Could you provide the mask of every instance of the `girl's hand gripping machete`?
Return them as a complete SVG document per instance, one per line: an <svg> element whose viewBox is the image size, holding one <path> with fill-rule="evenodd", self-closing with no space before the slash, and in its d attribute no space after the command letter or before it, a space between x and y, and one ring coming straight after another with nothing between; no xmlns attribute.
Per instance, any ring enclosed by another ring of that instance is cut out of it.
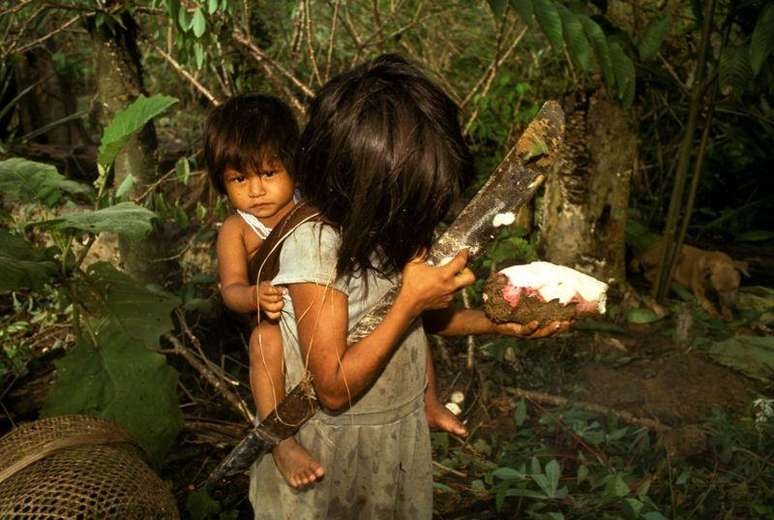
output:
<svg viewBox="0 0 774 520"><path fill-rule="evenodd" d="M556 101L547 101L484 185L434 244L428 255L428 261L436 265L454 256L463 248L468 247L472 258L480 254L495 237L497 226L510 221L521 206L528 202L557 163L564 134L564 113ZM280 441L293 435L319 408L312 389L311 381L307 378L294 388L260 426L254 428L209 476L210 482L216 483L233 475L244 472L260 457L271 450ZM347 338L348 344L353 344L368 336L382 320L397 296L398 285L387 292L377 304L355 324Z"/></svg>

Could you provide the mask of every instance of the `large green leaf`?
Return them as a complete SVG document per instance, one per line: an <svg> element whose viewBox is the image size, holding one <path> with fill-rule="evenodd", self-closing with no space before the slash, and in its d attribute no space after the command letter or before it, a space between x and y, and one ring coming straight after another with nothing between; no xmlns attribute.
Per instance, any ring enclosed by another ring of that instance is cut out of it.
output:
<svg viewBox="0 0 774 520"><path fill-rule="evenodd" d="M50 251L35 248L22 237L12 234L4 229L0 229L0 292L16 290L23 288L39 289L57 274L57 266Z"/></svg>
<svg viewBox="0 0 774 520"><path fill-rule="evenodd" d="M104 129L98 155L98 163L105 168L109 166L130 138L134 134L143 128L147 123L177 102L176 98L160 95L156 95L149 98L141 95L133 102L123 110L116 113L108 127Z"/></svg>
<svg viewBox="0 0 774 520"><path fill-rule="evenodd" d="M88 278L76 288L78 301L94 316L110 320L119 329L136 343L152 348L157 348L160 335L172 329L173 325L170 316L172 310L180 304L180 300L173 295L153 286L145 286L106 262L97 262L88 268Z"/></svg>
<svg viewBox="0 0 774 520"><path fill-rule="evenodd" d="M759 74L763 64L771 53L774 52L774 3L769 2L763 9L759 15L752 36L750 44L750 64L755 75Z"/></svg>
<svg viewBox="0 0 774 520"><path fill-rule="evenodd" d="M561 5L559 11L562 19L564 40L567 47L572 58L580 67L584 71L589 71L591 68L592 49L585 33L584 28L579 16Z"/></svg>
<svg viewBox="0 0 774 520"><path fill-rule="evenodd" d="M157 215L153 212L132 202L123 202L98 210L86 210L65 214L57 218L36 223L34 224L43 227L62 231L69 230L78 230L97 234L103 232L117 233L133 239L140 239L152 230L152 220Z"/></svg>
<svg viewBox="0 0 774 520"><path fill-rule="evenodd" d="M137 282L108 263L100 262L90 266L86 278L75 286L77 301L84 307L89 318L81 327L82 332L75 347L56 363L57 378L44 409L44 415L84 413L115 419L129 430L154 459L158 460L172 443L181 423L181 416L176 395L177 374L166 362L165 358L152 350L158 348L160 335L172 329L171 312L180 303L176 297L164 291Z"/></svg>
<svg viewBox="0 0 774 520"><path fill-rule="evenodd" d="M586 35L592 46L597 62L602 73L609 92L616 92L615 74L613 68L608 41L602 29L597 23L587 16L581 15L579 17L584 28Z"/></svg>
<svg viewBox="0 0 774 520"><path fill-rule="evenodd" d="M671 15L667 14L655 17L650 23L643 34L638 43L638 51L640 58L644 61L654 59L665 37L668 33L671 23Z"/></svg>
<svg viewBox="0 0 774 520"><path fill-rule="evenodd" d="M23 202L32 202L39 201L48 206L52 206L60 200L62 193L74 194L91 192L90 187L80 183L69 180L59 174L54 166L47 164L35 162L20 158L12 158L0 162L0 193L12 200L17 200Z"/></svg>
<svg viewBox="0 0 774 520"><path fill-rule="evenodd" d="M618 42L612 42L609 46L611 59L617 88L617 95L623 106L626 108L630 107L634 99L636 74L634 64Z"/></svg>
<svg viewBox="0 0 774 520"><path fill-rule="evenodd" d="M553 47L558 50L562 48L563 38L562 19L556 6L552 0L533 0L534 13L540 27L543 32Z"/></svg>
<svg viewBox="0 0 774 520"><path fill-rule="evenodd" d="M177 372L167 364L164 356L143 347L111 322L107 321L102 323L90 322L96 343L82 337L71 351L55 362L56 378L42 412L46 416L77 414L95 415L115 420L127 429L133 437L148 453L154 461L160 462L172 444L182 424L182 418L176 393Z"/></svg>

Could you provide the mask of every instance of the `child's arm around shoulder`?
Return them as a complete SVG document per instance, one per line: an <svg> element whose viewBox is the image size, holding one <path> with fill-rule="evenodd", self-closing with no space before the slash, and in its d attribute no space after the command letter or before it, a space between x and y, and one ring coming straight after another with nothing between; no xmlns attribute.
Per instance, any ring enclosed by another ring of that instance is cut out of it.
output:
<svg viewBox="0 0 774 520"><path fill-rule="evenodd" d="M236 215L231 215L224 222L218 234L217 245L218 266L222 297L227 307L235 312L246 313L255 312L257 308L257 301L256 286L248 282L248 253L244 238L244 225L242 219Z"/></svg>

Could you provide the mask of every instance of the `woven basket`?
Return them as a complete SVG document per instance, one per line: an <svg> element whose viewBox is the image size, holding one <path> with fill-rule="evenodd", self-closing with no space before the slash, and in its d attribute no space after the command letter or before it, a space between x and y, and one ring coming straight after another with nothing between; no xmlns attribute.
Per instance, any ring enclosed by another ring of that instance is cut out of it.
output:
<svg viewBox="0 0 774 520"><path fill-rule="evenodd" d="M179 519L174 499L168 487L144 462L142 450L135 445L126 431L114 422L90 416L59 416L21 425L0 440L0 519Z"/></svg>

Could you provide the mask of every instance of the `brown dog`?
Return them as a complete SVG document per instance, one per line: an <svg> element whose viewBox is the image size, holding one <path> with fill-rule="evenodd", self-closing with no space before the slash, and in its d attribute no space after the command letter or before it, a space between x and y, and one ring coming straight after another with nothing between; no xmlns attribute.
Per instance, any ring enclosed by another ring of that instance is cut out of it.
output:
<svg viewBox="0 0 774 520"><path fill-rule="evenodd" d="M673 280L686 287L690 288L700 304L711 316L717 318L721 316L727 320L733 319L731 308L735 307L737 293L740 283L740 272L747 276L748 262L734 260L725 253L718 251L705 251L692 246L683 245L676 262ZM659 240L645 251L639 259L645 272L646 278L653 284L657 281L659 264L663 255L664 247L663 242ZM717 294L721 311L719 312L707 296L708 290Z"/></svg>

